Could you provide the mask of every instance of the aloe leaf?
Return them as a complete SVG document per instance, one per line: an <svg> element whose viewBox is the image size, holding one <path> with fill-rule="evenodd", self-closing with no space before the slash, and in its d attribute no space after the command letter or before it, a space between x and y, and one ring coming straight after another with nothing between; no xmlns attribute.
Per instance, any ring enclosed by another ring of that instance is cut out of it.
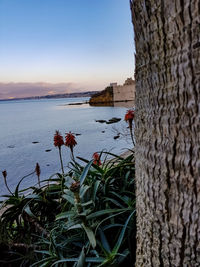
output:
<svg viewBox="0 0 200 267"><path fill-rule="evenodd" d="M86 226L84 225L86 224L82 224L82 226L84 229L87 235L89 240L92 247L95 248L96 246L96 239L94 233L91 228L90 228Z"/></svg>
<svg viewBox="0 0 200 267"><path fill-rule="evenodd" d="M83 198L85 194L90 188L88 185L82 185L80 189L80 197Z"/></svg>
<svg viewBox="0 0 200 267"><path fill-rule="evenodd" d="M100 263L104 261L105 259L106 258L100 257L96 257L98 258L92 257L87 257L85 260L85 262L98 263Z"/></svg>
<svg viewBox="0 0 200 267"><path fill-rule="evenodd" d="M101 243L103 247L106 251L106 252L110 253L111 251L108 241L104 233L100 227L99 231L101 240Z"/></svg>
<svg viewBox="0 0 200 267"><path fill-rule="evenodd" d="M31 217L38 219L37 218L32 212L29 205L26 205L23 210Z"/></svg>
<svg viewBox="0 0 200 267"><path fill-rule="evenodd" d="M100 225L104 222L111 219L124 213L128 211L130 209L126 209L122 210L121 208L121 212L115 213L117 214L112 214L111 216L107 217L97 224L99 225L96 226L95 233L96 233Z"/></svg>
<svg viewBox="0 0 200 267"><path fill-rule="evenodd" d="M99 173L103 174L104 172L104 170L97 165L96 164L92 164L93 168L96 169ZM77 157L78 159L86 163L87 163L91 162L81 157Z"/></svg>
<svg viewBox="0 0 200 267"><path fill-rule="evenodd" d="M59 260L53 263L50 267L52 267L58 264L58 267L60 263L71 262L78 262L79 258L68 258L66 259Z"/></svg>
<svg viewBox="0 0 200 267"><path fill-rule="evenodd" d="M74 197L73 193L69 190L64 190L64 193L62 197L67 200L67 201L73 205L75 205L74 198Z"/></svg>
<svg viewBox="0 0 200 267"><path fill-rule="evenodd" d="M124 212L128 210L129 209L105 209L107 210L103 210L97 211L87 216L88 221L90 219L91 219L99 217L103 215L114 213L119 212Z"/></svg>
<svg viewBox="0 0 200 267"><path fill-rule="evenodd" d="M40 201L43 201L43 199L40 195L34 194L30 194L26 196L25 195L25 199L32 199Z"/></svg>
<svg viewBox="0 0 200 267"><path fill-rule="evenodd" d="M96 197L96 196L99 186L101 182L100 181L96 181L94 185L94 186L92 194L92 199L95 203Z"/></svg>
<svg viewBox="0 0 200 267"><path fill-rule="evenodd" d="M83 267L84 266L86 254L85 253L85 248L84 246L79 257L79 259L76 265L76 267Z"/></svg>
<svg viewBox="0 0 200 267"><path fill-rule="evenodd" d="M85 207L89 205L93 205L94 207L94 203L93 200L91 200L87 202L81 204L82 207Z"/></svg>
<svg viewBox="0 0 200 267"><path fill-rule="evenodd" d="M65 219L70 217L74 215L75 215L74 211L69 211L61 213L56 216L56 220Z"/></svg>
<svg viewBox="0 0 200 267"><path fill-rule="evenodd" d="M101 210L93 213L87 216L87 220L91 219L104 215L113 213L120 212L123 210L121 209L107 209L105 210ZM126 210L128 209L123 209Z"/></svg>
<svg viewBox="0 0 200 267"><path fill-rule="evenodd" d="M75 224L71 226L67 229L70 230L77 229L81 229L82 227L82 225L80 224Z"/></svg>
<svg viewBox="0 0 200 267"><path fill-rule="evenodd" d="M129 201L129 197L125 196L121 196L121 195L113 191L110 192L110 193L115 196L122 201L123 201L127 206L129 202L127 201Z"/></svg>
<svg viewBox="0 0 200 267"><path fill-rule="evenodd" d="M126 222L123 227L120 234L116 244L115 245L112 251L113 254L116 254L118 251L120 247L124 237L126 229L131 218L135 212L135 209L129 216L127 220L126 221Z"/></svg>
<svg viewBox="0 0 200 267"><path fill-rule="evenodd" d="M112 198L105 198L104 200L108 202L109 201L116 205L117 206L121 208L125 208L125 207L121 205L118 201Z"/></svg>
<svg viewBox="0 0 200 267"><path fill-rule="evenodd" d="M117 263L119 264L123 262L126 257L130 254L130 251L127 249L125 249L121 254L117 253L117 255L121 256L119 258L118 256Z"/></svg>
<svg viewBox="0 0 200 267"><path fill-rule="evenodd" d="M83 184L87 176L88 172L91 167L92 163L93 165L93 160L91 160L85 167L81 175L80 180L80 186Z"/></svg>
<svg viewBox="0 0 200 267"><path fill-rule="evenodd" d="M41 264L44 264L45 262L45 264L51 260L55 259L53 258L55 257L50 257L43 259L39 261L38 261L35 263L29 266L31 267L38 266L36 267L41 266L43 265Z"/></svg>
<svg viewBox="0 0 200 267"><path fill-rule="evenodd" d="M15 197L17 197L18 199L19 193L19 187L23 180L31 175L32 175L36 172L35 171L31 173L27 175L26 175L20 179L20 180L16 187L15 192Z"/></svg>

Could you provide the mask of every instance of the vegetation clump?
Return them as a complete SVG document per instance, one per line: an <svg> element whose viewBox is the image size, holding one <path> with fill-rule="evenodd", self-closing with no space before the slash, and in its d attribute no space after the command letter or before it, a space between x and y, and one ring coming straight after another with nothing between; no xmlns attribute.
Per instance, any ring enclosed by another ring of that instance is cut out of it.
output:
<svg viewBox="0 0 200 267"><path fill-rule="evenodd" d="M12 266L119 266L123 261L133 262L132 256L134 255L135 247L133 240L135 236L135 195L133 153L125 159L110 153L102 152L97 160L97 154L95 154L94 160L88 161L79 157L79 162L85 162L85 166L75 161L71 161L69 171L63 174L58 173L46 180L38 181L37 186L33 186L22 190L19 189L21 183L27 176L23 177L17 186L15 190L8 195L4 195L5 199L2 203L2 212L0 225L1 237L1 265L14 262ZM104 156L112 155L113 159L109 161L104 160L102 165L100 159Z"/></svg>
<svg viewBox="0 0 200 267"><path fill-rule="evenodd" d="M77 143L74 136L71 132L66 134L66 143L58 130L54 136L54 145L58 148L61 165L61 173L57 173L45 180L40 179L41 170L38 162L32 173L22 178L16 187L14 192L11 191L7 182L7 173L5 169L2 173L9 194L1 201L0 216L0 266L35 266L39 267L46 266L76 267L87 266L121 266L121 264L128 266L133 265L135 258L135 188L134 179L135 175L134 152L124 158L108 152L94 153L91 161L78 157L75 160L73 148ZM62 158L61 148L64 144L71 149L71 161L65 169ZM33 174L37 176L37 185L20 190L22 182Z"/></svg>

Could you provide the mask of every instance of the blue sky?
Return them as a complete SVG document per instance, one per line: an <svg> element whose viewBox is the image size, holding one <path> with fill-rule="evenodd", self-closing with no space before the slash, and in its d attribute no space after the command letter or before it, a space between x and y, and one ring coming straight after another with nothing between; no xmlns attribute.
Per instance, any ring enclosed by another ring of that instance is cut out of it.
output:
<svg viewBox="0 0 200 267"><path fill-rule="evenodd" d="M134 70L134 53L133 28L131 22L131 18L129 4L129 0L0 0L0 91L3 90L2 84L9 83L21 83L36 83L40 82L60 84L65 83L70 86L69 90L75 91L86 90L99 90L104 88L108 83L116 81L121 84L127 77L133 76ZM9 95L9 86L7 86L7 92ZM18 85L16 92L20 90ZM57 86L55 90L59 92ZM31 90L30 94L35 94Z"/></svg>

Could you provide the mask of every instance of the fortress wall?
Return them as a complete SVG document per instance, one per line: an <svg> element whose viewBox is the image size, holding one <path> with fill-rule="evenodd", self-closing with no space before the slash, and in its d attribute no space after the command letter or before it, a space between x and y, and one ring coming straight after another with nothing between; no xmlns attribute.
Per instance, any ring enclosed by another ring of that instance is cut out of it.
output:
<svg viewBox="0 0 200 267"><path fill-rule="evenodd" d="M119 86L113 86L113 101L122 101L133 100L131 101L135 100L135 83L132 84Z"/></svg>

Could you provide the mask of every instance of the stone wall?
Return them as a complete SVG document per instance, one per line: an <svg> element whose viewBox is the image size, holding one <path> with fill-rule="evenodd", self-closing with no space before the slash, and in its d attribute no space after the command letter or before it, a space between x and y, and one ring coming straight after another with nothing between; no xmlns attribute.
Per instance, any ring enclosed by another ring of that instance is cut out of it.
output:
<svg viewBox="0 0 200 267"><path fill-rule="evenodd" d="M135 83L131 83L133 84L127 84L127 85L125 84L121 86L122 85L116 86L114 86L113 89L113 100L114 102L119 101L134 101L135 99Z"/></svg>
<svg viewBox="0 0 200 267"><path fill-rule="evenodd" d="M91 97L89 103L91 104L89 105L94 105L105 104L105 105L117 102L134 101L135 99L135 82L131 79L133 78L129 78L125 81L124 85L117 85L117 83L113 83L104 90L100 92L97 93Z"/></svg>

